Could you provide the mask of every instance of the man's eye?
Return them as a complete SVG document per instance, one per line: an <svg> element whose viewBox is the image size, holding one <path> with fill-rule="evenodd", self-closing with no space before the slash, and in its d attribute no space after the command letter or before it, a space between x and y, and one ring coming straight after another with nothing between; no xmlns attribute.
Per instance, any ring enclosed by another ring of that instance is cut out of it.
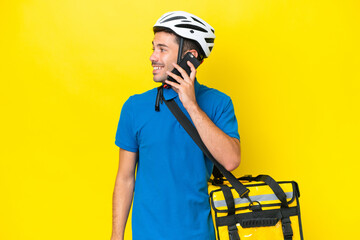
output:
<svg viewBox="0 0 360 240"><path fill-rule="evenodd" d="M166 50L161 48L160 51L163 52Z"/></svg>

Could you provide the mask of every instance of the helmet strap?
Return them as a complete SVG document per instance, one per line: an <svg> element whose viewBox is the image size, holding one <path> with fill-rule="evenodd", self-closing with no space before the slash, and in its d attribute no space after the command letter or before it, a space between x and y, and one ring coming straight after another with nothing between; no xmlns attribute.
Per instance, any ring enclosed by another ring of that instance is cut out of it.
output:
<svg viewBox="0 0 360 240"><path fill-rule="evenodd" d="M178 51L177 64L179 64L182 58L180 57L182 57L183 45L184 40L181 36L180 38L179 49Z"/></svg>

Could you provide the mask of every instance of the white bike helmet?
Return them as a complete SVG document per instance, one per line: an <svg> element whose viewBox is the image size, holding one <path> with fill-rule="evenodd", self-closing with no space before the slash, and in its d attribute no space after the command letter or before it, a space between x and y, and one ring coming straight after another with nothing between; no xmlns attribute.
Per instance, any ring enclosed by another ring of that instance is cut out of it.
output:
<svg viewBox="0 0 360 240"><path fill-rule="evenodd" d="M214 28L207 23L203 20L192 14L182 11L175 11L166 13L159 18L153 27L154 29L158 27L171 29L174 32L181 37L188 39L194 40L199 44L205 55L205 57L208 57L214 45L215 34L214 33Z"/></svg>

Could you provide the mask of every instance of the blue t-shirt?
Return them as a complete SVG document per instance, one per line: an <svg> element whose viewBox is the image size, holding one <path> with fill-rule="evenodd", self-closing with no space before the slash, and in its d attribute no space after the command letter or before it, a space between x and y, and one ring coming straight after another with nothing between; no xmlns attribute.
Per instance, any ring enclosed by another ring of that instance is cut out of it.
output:
<svg viewBox="0 0 360 240"><path fill-rule="evenodd" d="M157 92L156 88L142 94L131 96L123 105L117 131L115 144L122 149L133 152L139 152L133 203L132 218L132 226L133 240L215 240L215 235L210 210L209 198L207 190L207 182L212 173L213 165L211 161L205 157L203 153L186 132L164 103L160 105L160 111L156 112L154 108ZM238 128L231 99L226 95L214 89L209 88L195 81L195 92L197 101L200 107L219 128L230 136L239 139ZM177 103L184 113L190 118L179 99L177 93L171 89L164 89L164 98L168 100L174 98Z"/></svg>

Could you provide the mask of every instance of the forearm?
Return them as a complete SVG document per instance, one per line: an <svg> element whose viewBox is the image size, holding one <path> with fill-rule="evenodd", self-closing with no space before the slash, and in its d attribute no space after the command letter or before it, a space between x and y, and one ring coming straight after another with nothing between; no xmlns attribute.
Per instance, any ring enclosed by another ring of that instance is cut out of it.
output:
<svg viewBox="0 0 360 240"><path fill-rule="evenodd" d="M201 109L197 104L193 104L186 108L202 140L214 158L228 170L231 171L238 167L240 163L240 145L238 140L233 138L229 136L216 126L206 114Z"/></svg>
<svg viewBox="0 0 360 240"><path fill-rule="evenodd" d="M118 176L116 180L113 196L113 214L112 233L111 240L123 240L124 236L125 228L133 197L134 183L134 179L130 178L131 179L123 179Z"/></svg>

